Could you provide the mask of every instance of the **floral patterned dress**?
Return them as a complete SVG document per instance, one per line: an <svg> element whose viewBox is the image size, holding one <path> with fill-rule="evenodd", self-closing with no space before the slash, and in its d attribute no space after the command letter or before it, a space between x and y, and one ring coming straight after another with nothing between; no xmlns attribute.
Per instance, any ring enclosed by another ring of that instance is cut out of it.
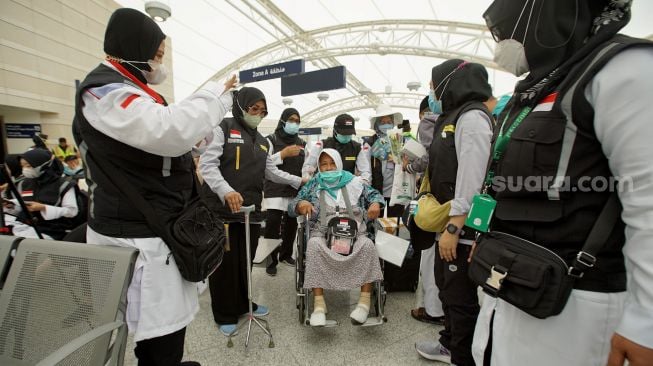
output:
<svg viewBox="0 0 653 366"><path fill-rule="evenodd" d="M379 192L357 177L344 188L349 191L354 218L359 224L359 232L350 255L344 256L331 251L327 246L326 239L326 222L336 215L336 206L341 207L341 214L347 215L341 191L336 199L324 199L324 208L320 203L319 185L316 180L309 181L300 191L297 197L289 204L289 212L295 212L295 208L298 202L302 200L310 202L317 212L311 215L309 222L310 236L306 250L306 263L304 283L304 288L320 288L334 290L347 290L359 287L366 283L374 282L383 278L377 253L373 241L366 236L367 210L372 203L379 203L383 209L385 201ZM319 222L320 212L324 209L326 214L325 222ZM355 197L350 193L358 193ZM323 195L328 197L328 192Z"/></svg>

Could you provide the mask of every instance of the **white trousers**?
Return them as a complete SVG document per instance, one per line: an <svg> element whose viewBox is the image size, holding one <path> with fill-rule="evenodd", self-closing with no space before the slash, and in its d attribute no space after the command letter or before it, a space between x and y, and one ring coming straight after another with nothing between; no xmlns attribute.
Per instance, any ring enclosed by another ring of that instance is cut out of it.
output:
<svg viewBox="0 0 653 366"><path fill-rule="evenodd" d="M421 252L420 271L420 280L417 292L417 302L416 307L418 308L423 306L427 314L433 317L439 317L444 315L442 308L442 304L439 298L439 291L436 285L434 272L435 250L435 244L432 247Z"/></svg>
<svg viewBox="0 0 653 366"><path fill-rule="evenodd" d="M89 227L87 231L87 243L92 244L100 244L139 248L133 276L128 289L127 298L127 323L130 333L134 333L134 341L139 341L169 334L186 327L193 319L199 308L197 284L183 280L172 255L166 265L170 251L164 242L159 238L115 238L102 235L94 231Z"/></svg>
<svg viewBox="0 0 653 366"><path fill-rule="evenodd" d="M492 311L495 310L492 332L492 341L491 364L503 366L539 366L562 365L587 366L605 366L610 349L611 338L621 318L626 293L602 293L577 290L573 290L562 314L544 319L538 319L529 315L508 303L502 300L488 296L484 297L475 330L472 350L476 365L483 365L484 353L488 340Z"/></svg>

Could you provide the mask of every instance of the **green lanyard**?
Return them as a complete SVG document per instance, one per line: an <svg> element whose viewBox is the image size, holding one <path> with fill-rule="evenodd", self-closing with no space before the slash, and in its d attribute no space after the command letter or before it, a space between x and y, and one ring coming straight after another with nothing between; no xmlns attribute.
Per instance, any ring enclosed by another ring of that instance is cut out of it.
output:
<svg viewBox="0 0 653 366"><path fill-rule="evenodd" d="M491 185L494 174L494 167L498 161L502 158L508 143L513 133L519 126L531 111L533 107L524 107L513 123L504 134L504 128L510 114L506 115L503 121L498 135L494 145L492 157L492 161L485 180L485 186L486 190Z"/></svg>

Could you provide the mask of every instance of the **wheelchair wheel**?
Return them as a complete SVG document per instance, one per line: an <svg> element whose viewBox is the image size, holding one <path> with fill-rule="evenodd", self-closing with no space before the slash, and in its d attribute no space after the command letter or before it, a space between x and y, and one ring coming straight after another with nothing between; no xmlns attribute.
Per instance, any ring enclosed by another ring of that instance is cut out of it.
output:
<svg viewBox="0 0 653 366"><path fill-rule="evenodd" d="M375 314L377 317L383 315L383 321L387 322L387 319L379 306L379 295L380 299L381 307L385 308L386 300L387 296L386 292L381 284L376 283L373 289L373 297Z"/></svg>

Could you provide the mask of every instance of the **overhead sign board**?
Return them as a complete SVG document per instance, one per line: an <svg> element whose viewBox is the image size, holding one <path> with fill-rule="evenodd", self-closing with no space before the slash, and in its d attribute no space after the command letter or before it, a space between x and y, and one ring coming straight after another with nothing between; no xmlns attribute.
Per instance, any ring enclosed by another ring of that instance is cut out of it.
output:
<svg viewBox="0 0 653 366"><path fill-rule="evenodd" d="M21 124L5 123L6 137L9 138L31 138L37 133L41 132L41 124Z"/></svg>
<svg viewBox="0 0 653 366"><path fill-rule="evenodd" d="M346 68L342 66L326 69L281 78L281 96L289 96L308 93L331 90L343 88L346 86Z"/></svg>
<svg viewBox="0 0 653 366"><path fill-rule="evenodd" d="M320 127L316 127L312 128L300 128L299 131L299 135L320 135L322 132L322 128Z"/></svg>
<svg viewBox="0 0 653 366"><path fill-rule="evenodd" d="M304 72L305 63L303 59L299 59L273 65L264 66L252 69L240 71L239 78L240 83L247 83L283 77L296 74L300 74Z"/></svg>

